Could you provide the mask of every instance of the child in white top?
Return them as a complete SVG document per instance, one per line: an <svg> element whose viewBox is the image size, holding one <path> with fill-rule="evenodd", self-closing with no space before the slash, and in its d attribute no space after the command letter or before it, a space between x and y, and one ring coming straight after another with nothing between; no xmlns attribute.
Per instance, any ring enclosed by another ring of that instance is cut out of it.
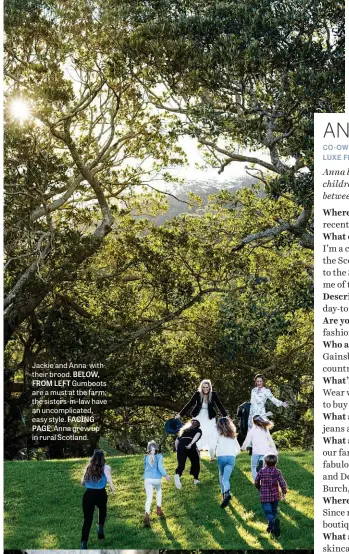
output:
<svg viewBox="0 0 349 554"><path fill-rule="evenodd" d="M236 437L236 428L232 421L227 417L221 417L216 424L218 434L217 445L217 460L219 472L219 481L223 498L222 499L221 507L225 508L228 504L231 498L230 489L230 477L235 465L235 458L240 452L240 447Z"/></svg>
<svg viewBox="0 0 349 554"><path fill-rule="evenodd" d="M269 431L272 427L272 422L260 415L253 416L253 426L249 431L241 448L241 450L246 450L252 442L252 449L251 468L253 479L255 480L257 473L257 467L260 462L264 460L264 455L271 453L277 455L278 453L274 442Z"/></svg>

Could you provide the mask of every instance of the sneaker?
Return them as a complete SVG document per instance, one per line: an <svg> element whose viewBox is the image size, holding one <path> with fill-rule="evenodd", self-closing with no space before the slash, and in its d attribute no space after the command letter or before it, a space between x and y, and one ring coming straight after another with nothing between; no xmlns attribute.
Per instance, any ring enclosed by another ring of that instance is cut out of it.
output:
<svg viewBox="0 0 349 554"><path fill-rule="evenodd" d="M272 522L268 523L268 525L266 529L267 534L268 533L271 533L271 523Z"/></svg>
<svg viewBox="0 0 349 554"><path fill-rule="evenodd" d="M280 537L280 522L278 518L275 518L273 522L272 523L271 532L276 538Z"/></svg>
<svg viewBox="0 0 349 554"><path fill-rule="evenodd" d="M176 488L179 489L183 488L182 487L182 483L181 483L179 474L175 474L175 478L174 479Z"/></svg>
<svg viewBox="0 0 349 554"><path fill-rule="evenodd" d="M145 527L149 527L151 526L150 523L150 518L149 513L145 513L144 520L144 525Z"/></svg>
<svg viewBox="0 0 349 554"><path fill-rule="evenodd" d="M196 485L200 484L200 481L196 479L194 479L193 484Z"/></svg>
<svg viewBox="0 0 349 554"><path fill-rule="evenodd" d="M223 500L221 504L221 508L226 508L228 506L229 502L232 497L231 498L230 490L229 490L224 493L224 495Z"/></svg>

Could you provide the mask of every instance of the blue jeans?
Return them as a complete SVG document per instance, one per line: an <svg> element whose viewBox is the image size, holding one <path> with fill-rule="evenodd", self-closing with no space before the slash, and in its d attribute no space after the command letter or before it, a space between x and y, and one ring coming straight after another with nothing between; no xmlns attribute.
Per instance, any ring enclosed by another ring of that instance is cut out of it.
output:
<svg viewBox="0 0 349 554"><path fill-rule="evenodd" d="M235 456L218 456L217 458L219 473L219 481L222 493L226 492L226 491L230 490L230 480L229 482L230 477L235 465Z"/></svg>
<svg viewBox="0 0 349 554"><path fill-rule="evenodd" d="M264 455L254 454L252 454L251 461L251 468L253 479L255 480L257 474L257 470L256 469L259 461L262 460L263 462L264 458Z"/></svg>
<svg viewBox="0 0 349 554"><path fill-rule="evenodd" d="M278 506L278 501L274 501L276 502L261 502L262 507L264 511L265 516L269 524L276 517Z"/></svg>

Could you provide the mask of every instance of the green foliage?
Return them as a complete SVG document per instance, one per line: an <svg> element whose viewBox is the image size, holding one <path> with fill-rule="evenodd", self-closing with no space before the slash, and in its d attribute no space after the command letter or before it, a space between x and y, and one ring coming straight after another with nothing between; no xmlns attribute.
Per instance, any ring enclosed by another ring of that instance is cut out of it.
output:
<svg viewBox="0 0 349 554"><path fill-rule="evenodd" d="M313 449L313 431L314 425L313 410L309 409L299 418L299 420L297 429L291 430L281 430L273 433L273 437L279 449L296 450L301 446L309 450Z"/></svg>
<svg viewBox="0 0 349 554"><path fill-rule="evenodd" d="M106 439L113 448L126 453L141 452L149 438L162 436L164 419L180 408L202 378L211 378L232 416L243 399L248 401L254 373L264 371L275 394L289 400L292 408L276 413L276 431L293 434L312 403L312 259L309 248L312 236L312 111L340 111L343 106L343 47L342 6L336 1L309 5L305 16L303 1L206 3L199 0L145 2L124 1L31 2L6 2L6 132L5 136L6 314L6 458L29 457L35 449L30 437L30 403L32 363L103 362L102 379L107 381L109 405L97 413L101 431L79 450L74 444L45 445L48 456L87 455L98 441ZM178 141L184 133L200 140L208 161L221 168L233 161L247 162L261 185L211 196L206 203L192 193L183 214L170 220L167 198L157 190L157 180L181 186L172 169L188 160ZM20 123L11 109L13 98L27 101L32 115ZM308 433L301 434L298 445L309 446ZM166 220L158 227L151 220L160 214ZM269 154L269 163L261 153L261 148Z"/></svg>
<svg viewBox="0 0 349 554"><path fill-rule="evenodd" d="M327 0L321 4L290 0L285 1L253 0L208 3L201 0L170 2L163 0L149 3L134 16L134 29L127 43L127 47L137 60L147 64L150 96L156 105L185 115L186 131L207 147L208 160L223 170L226 164L239 160L234 154L244 154L244 147L257 154L259 166L266 167L261 151L270 157L269 170L273 171L273 179L266 189L276 198L285 193L292 193L297 204L303 206L311 206L313 194L313 112L336 112L344 110L344 3ZM162 95L154 93L154 83L162 83ZM126 2L132 18L135 2ZM261 172L252 164L252 170L258 179ZM110 7L112 15L115 3L111 1Z"/></svg>

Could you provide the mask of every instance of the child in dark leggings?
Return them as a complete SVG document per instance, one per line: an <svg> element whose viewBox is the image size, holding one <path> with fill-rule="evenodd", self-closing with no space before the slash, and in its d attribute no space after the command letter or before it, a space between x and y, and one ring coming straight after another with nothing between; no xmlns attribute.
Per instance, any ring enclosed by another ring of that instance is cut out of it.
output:
<svg viewBox="0 0 349 554"><path fill-rule="evenodd" d="M110 466L106 465L103 450L95 450L86 469L85 469L81 484L87 488L83 496L82 504L84 516L84 521L82 529L81 542L81 549L87 549L87 543L93 519L95 506L99 509L98 525L98 539L104 539L104 525L106 517L107 507L107 499L106 486L108 482L112 494L114 491L114 487L112 479Z"/></svg>
<svg viewBox="0 0 349 554"><path fill-rule="evenodd" d="M200 427L200 422L193 418L188 424L184 425L180 431L179 436L176 440L176 445L178 465L176 470L175 479L175 484L178 489L182 489L180 478L185 468L187 458L189 458L191 462L190 474L194 477L194 485L200 484L198 479L200 470L200 458L196 443L201 438L202 434Z"/></svg>

